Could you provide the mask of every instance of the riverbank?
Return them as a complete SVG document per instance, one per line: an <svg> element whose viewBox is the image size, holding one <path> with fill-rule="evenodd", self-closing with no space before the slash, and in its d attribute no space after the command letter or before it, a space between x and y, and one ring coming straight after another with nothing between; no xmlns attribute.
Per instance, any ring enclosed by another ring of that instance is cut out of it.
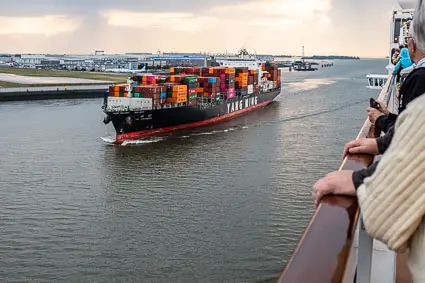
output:
<svg viewBox="0 0 425 283"><path fill-rule="evenodd" d="M52 70L32 69L18 68L14 68L8 67L10 68L0 68L0 73L7 74L11 74L25 76L53 77L62 77L75 78L96 80L117 81L121 82L122 81L126 81L129 75L125 74L114 74L91 72L74 71L64 70Z"/></svg>
<svg viewBox="0 0 425 283"><path fill-rule="evenodd" d="M100 84L110 83L110 84L127 82L128 74L109 74L105 73L83 72L76 71L56 70L21 69L19 68L0 68L0 89L5 88L29 87L58 86L76 86Z"/></svg>
<svg viewBox="0 0 425 283"><path fill-rule="evenodd" d="M94 86L77 86L65 88L60 86L50 87L25 88L13 89L0 89L0 102L17 101L47 100L64 99L74 99L95 98L99 98L103 97L105 93L108 89L108 85L96 85Z"/></svg>

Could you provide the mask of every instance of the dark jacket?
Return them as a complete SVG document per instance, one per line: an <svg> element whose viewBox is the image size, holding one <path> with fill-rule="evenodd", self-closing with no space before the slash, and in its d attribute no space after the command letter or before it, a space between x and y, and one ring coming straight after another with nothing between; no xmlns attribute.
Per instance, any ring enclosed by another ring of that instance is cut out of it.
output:
<svg viewBox="0 0 425 283"><path fill-rule="evenodd" d="M425 93L425 68L418 68L411 72L401 86L399 93L399 114L403 112L411 101ZM378 118L375 124L380 129L386 133L386 134L376 139L377 141L378 149L380 154L384 154L391 142L394 132L394 127L397 116L398 115L392 114L391 115ZM378 163L377 162L367 168L354 172L352 178L356 188L363 184L363 180L367 177L371 176L374 172Z"/></svg>
<svg viewBox="0 0 425 283"><path fill-rule="evenodd" d="M409 103L416 98L421 95L425 93L425 83L422 83L425 77L425 68L419 68L412 71L408 76L405 81L402 85L399 92L400 93L400 97L398 113L400 113L404 111L408 103ZM388 116L381 116L376 120L375 125L376 127L385 133L394 125L398 115L390 113Z"/></svg>

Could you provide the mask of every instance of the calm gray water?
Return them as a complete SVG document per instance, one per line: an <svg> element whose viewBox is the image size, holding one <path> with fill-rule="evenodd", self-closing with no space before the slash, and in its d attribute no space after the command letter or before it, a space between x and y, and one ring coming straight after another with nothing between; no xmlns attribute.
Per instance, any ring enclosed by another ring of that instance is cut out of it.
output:
<svg viewBox="0 0 425 283"><path fill-rule="evenodd" d="M339 167L344 143L356 136L366 117L365 112L369 97L378 95L377 91L365 89L367 72L385 73L386 60L364 60L359 61L337 61L334 67L311 73L284 73L284 91L273 105L227 123L132 146L116 147L107 145L99 138L114 131L102 124L101 99L87 100L4 103L0 105L0 255L0 279L5 282L259 282L278 276L295 247L312 215L311 187L318 178Z"/></svg>

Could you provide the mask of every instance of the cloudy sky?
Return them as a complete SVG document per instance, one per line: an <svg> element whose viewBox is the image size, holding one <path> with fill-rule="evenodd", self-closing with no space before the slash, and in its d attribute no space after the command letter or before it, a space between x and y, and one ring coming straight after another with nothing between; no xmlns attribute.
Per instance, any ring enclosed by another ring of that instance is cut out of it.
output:
<svg viewBox="0 0 425 283"><path fill-rule="evenodd" d="M276 54L300 54L302 45L305 45L306 55L321 54L355 55L363 57L385 57L388 51L390 12L395 3L391 0L25 0L13 1L1 0L0 11L0 53L10 52L15 53L91 53L95 50L104 50L108 53L172 51L179 52L234 52L243 46L252 52Z"/></svg>

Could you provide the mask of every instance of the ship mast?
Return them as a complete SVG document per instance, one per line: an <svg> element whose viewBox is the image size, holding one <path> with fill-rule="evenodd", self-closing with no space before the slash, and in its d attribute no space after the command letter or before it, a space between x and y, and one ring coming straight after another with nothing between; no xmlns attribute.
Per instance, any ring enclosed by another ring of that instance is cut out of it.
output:
<svg viewBox="0 0 425 283"><path fill-rule="evenodd" d="M304 64L304 59L305 55L304 50L304 46L302 46L302 61Z"/></svg>

